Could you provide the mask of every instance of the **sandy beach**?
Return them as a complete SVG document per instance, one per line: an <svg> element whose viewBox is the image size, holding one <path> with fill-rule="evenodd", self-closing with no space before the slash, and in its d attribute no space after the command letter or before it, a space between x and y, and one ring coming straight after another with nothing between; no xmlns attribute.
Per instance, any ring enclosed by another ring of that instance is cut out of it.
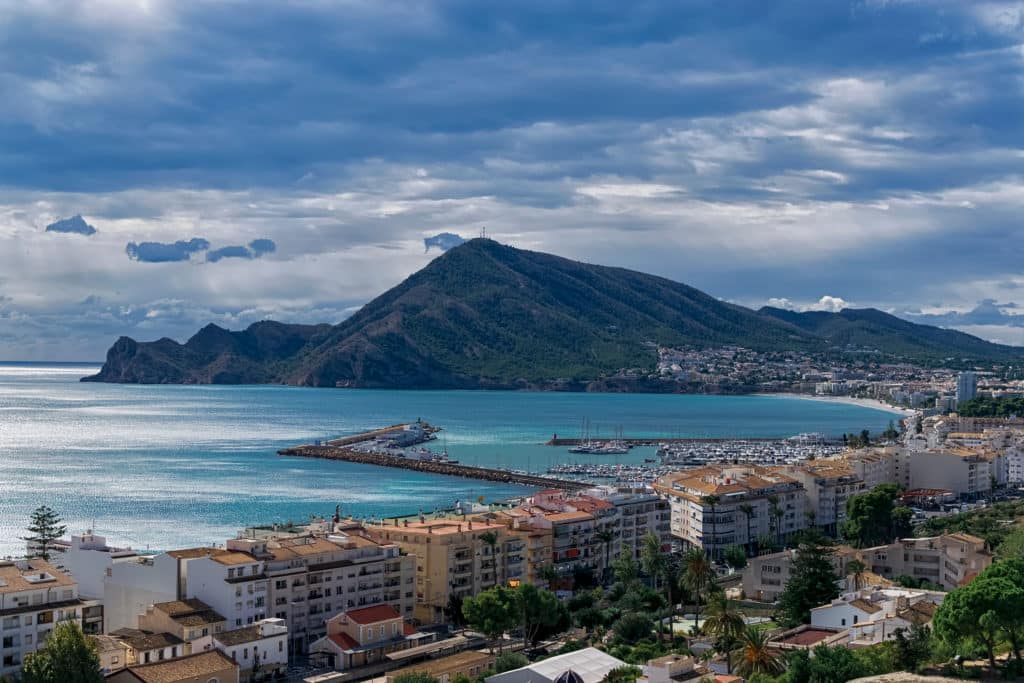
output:
<svg viewBox="0 0 1024 683"><path fill-rule="evenodd" d="M860 398L845 396L822 396L806 394L788 393L759 393L758 396L769 396L793 398L807 400L843 403L851 405L856 405L888 412L905 417L913 415L918 412L912 409L893 406L876 399Z"/></svg>

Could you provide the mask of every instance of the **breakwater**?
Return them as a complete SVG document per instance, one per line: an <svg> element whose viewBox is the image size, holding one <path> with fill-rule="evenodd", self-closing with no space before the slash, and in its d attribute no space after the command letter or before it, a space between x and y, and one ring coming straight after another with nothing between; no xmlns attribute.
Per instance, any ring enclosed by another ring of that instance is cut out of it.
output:
<svg viewBox="0 0 1024 683"><path fill-rule="evenodd" d="M471 466L445 462L407 458L379 453L363 452L342 447L322 445L305 445L277 451L280 455L335 460L388 467L509 484L516 484L540 488L556 488L570 490L580 490L593 485L582 482L558 479L498 469Z"/></svg>

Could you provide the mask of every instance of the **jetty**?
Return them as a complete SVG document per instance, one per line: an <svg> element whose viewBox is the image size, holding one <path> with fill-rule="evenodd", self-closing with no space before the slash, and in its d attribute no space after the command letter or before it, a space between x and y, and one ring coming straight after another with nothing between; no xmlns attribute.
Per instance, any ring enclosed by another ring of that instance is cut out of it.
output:
<svg viewBox="0 0 1024 683"><path fill-rule="evenodd" d="M407 456L402 449L382 445L398 441L404 446L411 446L435 439L440 428L419 421L411 424L401 424L334 439L278 450L279 455L334 460L394 468L501 483L520 485L539 488L556 488L568 490L580 490L594 485L589 483L536 475L523 472L466 465L447 460L447 453L432 457L424 457L422 452L411 451Z"/></svg>

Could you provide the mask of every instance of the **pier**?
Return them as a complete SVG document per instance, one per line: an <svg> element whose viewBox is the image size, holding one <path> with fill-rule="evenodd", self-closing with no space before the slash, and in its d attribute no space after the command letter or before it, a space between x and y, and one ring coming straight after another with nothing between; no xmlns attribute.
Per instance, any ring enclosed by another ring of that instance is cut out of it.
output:
<svg viewBox="0 0 1024 683"><path fill-rule="evenodd" d="M521 485L540 488L556 488L570 490L578 490L594 486L585 482L564 480L496 469L425 460L419 460L377 453L358 452L348 448L324 445L320 446L307 445L280 450L279 455L318 458L397 468L423 472L468 478L486 481Z"/></svg>
<svg viewBox="0 0 1024 683"><path fill-rule="evenodd" d="M400 424L348 436L279 450L280 455L334 460L394 468L501 483L514 484L539 488L556 488L568 490L580 490L593 485L584 482L560 479L498 469L465 465L439 458L408 457L392 452L399 449L385 449L373 446L381 440L395 439L408 434L412 424ZM416 422L417 431L422 431L422 436L414 440L405 439L404 445L415 445L436 439L435 434L441 429L423 422Z"/></svg>

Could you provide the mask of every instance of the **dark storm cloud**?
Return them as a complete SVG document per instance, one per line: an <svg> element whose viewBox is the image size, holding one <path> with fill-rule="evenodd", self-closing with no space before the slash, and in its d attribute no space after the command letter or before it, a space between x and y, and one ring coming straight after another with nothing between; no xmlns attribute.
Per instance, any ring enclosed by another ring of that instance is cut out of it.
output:
<svg viewBox="0 0 1024 683"><path fill-rule="evenodd" d="M76 215L69 218L58 220L46 226L45 231L50 232L78 234L88 236L95 234L97 230L83 219L81 215Z"/></svg>
<svg viewBox="0 0 1024 683"><path fill-rule="evenodd" d="M131 242L127 244L125 251L131 260L149 263L160 263L186 261L190 259L194 254L208 250L210 245L207 240L200 238L193 238L187 241L177 241L173 243L145 242L139 243Z"/></svg>
<svg viewBox="0 0 1024 683"><path fill-rule="evenodd" d="M723 298L759 305L771 296L811 305L825 295L893 310L965 311L981 299L1012 300L1024 258L1019 216L1024 212L1021 19L1020 3L780 0L719 2L525 0L506 4L467 0L235 3L28 3L0 0L0 87L6 96L0 119L0 268L19 288L14 301L58 299L88 283L107 303L96 319L112 339L122 332L119 309L135 311L141 331L179 333L233 295L238 318L304 309L343 286L366 300L426 262L418 246L426 234L487 232L516 245L653 272L697 286ZM124 266L121 245L140 234L153 241L128 245L134 260L248 263L191 270L188 279L153 281ZM49 240L44 251L30 240L64 206L91 216L103 230L89 239ZM1014 325L1011 308L945 315L942 324ZM18 309L19 324L51 324L67 311L55 302L51 311ZM138 301L192 301L192 306L156 305L141 313ZM59 283L38 276L60 263ZM174 240L199 232L205 247Z"/></svg>
<svg viewBox="0 0 1024 683"><path fill-rule="evenodd" d="M460 245L466 241L465 238L453 233L445 232L424 239L425 253L430 251L432 248L436 248L443 252Z"/></svg>

